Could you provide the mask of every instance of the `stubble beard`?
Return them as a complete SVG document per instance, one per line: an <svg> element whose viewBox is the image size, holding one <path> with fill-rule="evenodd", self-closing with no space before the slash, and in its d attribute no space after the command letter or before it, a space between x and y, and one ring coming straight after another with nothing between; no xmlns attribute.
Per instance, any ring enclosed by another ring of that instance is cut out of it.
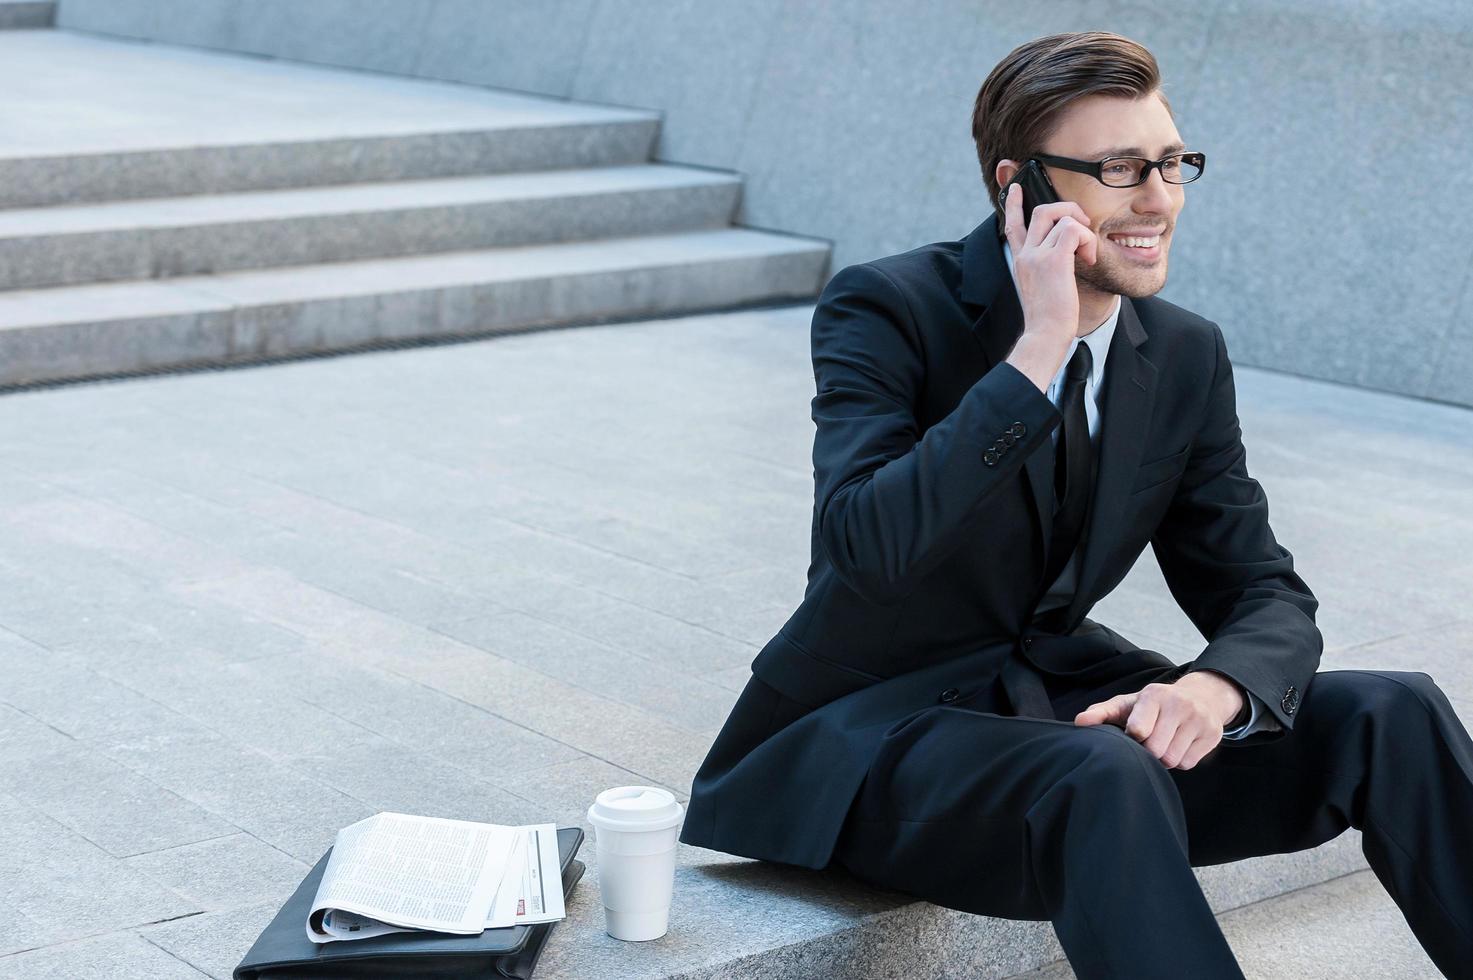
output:
<svg viewBox="0 0 1473 980"><path fill-rule="evenodd" d="M1124 264L1125 260L1114 262L1101 256L1094 266L1087 265L1081 257L1076 256L1076 280L1079 285L1093 289L1107 295L1120 295L1135 299L1153 296L1164 287L1169 256L1163 252L1161 259L1152 267L1129 267Z"/></svg>

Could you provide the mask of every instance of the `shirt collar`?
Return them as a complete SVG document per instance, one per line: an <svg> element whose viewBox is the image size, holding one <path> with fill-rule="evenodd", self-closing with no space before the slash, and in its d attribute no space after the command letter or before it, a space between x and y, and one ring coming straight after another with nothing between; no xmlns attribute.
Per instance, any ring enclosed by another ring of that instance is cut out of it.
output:
<svg viewBox="0 0 1473 980"><path fill-rule="evenodd" d="M1090 382L1092 390L1099 391L1112 338L1118 320L1123 298L1117 294L1116 301L1111 313L1104 322L1083 337L1076 337L1076 342L1072 343L1059 370L1059 374L1065 372L1078 342L1084 342L1089 346L1091 357L1091 375ZM1014 266L1014 258L1009 244L1005 239L1002 246L1010 274L1013 278L1014 287L1017 292L1017 281Z"/></svg>

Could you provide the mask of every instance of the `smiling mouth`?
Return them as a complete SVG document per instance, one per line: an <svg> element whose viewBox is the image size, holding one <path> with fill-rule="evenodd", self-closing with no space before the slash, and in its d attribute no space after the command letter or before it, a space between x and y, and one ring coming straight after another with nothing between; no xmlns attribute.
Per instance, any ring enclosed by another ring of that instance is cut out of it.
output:
<svg viewBox="0 0 1473 980"><path fill-rule="evenodd" d="M1115 238L1107 236L1107 241L1117 249L1128 254L1134 261L1151 262L1162 256L1165 234L1153 236L1121 236L1132 241L1154 241L1153 245L1146 247L1128 244Z"/></svg>

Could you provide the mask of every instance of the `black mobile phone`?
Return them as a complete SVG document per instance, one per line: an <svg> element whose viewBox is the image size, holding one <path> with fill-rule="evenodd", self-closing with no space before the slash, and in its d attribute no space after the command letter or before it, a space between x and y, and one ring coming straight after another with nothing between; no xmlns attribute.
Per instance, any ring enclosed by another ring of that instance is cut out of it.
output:
<svg viewBox="0 0 1473 980"><path fill-rule="evenodd" d="M1061 200L1046 173L1036 160L1031 159L1017 171L1002 192L1004 209L1006 205L1006 193L1013 184L1021 184L1024 189L1023 210L1023 217L1025 229L1029 225L1033 208L1040 204L1057 202Z"/></svg>

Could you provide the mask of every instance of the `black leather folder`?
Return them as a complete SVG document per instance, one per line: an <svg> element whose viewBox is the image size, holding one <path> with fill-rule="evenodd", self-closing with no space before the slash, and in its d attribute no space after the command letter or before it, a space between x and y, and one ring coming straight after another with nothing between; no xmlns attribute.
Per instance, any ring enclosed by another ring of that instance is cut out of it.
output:
<svg viewBox="0 0 1473 980"><path fill-rule="evenodd" d="M253 945L233 973L233 980L386 980L390 978L416 978L420 980L467 980L471 978L529 978L555 922L487 929L475 937L429 932L400 932L366 939L315 943L305 934L308 914L332 848L328 849ZM581 826L556 829L565 901L586 867L574 857L585 836Z"/></svg>

